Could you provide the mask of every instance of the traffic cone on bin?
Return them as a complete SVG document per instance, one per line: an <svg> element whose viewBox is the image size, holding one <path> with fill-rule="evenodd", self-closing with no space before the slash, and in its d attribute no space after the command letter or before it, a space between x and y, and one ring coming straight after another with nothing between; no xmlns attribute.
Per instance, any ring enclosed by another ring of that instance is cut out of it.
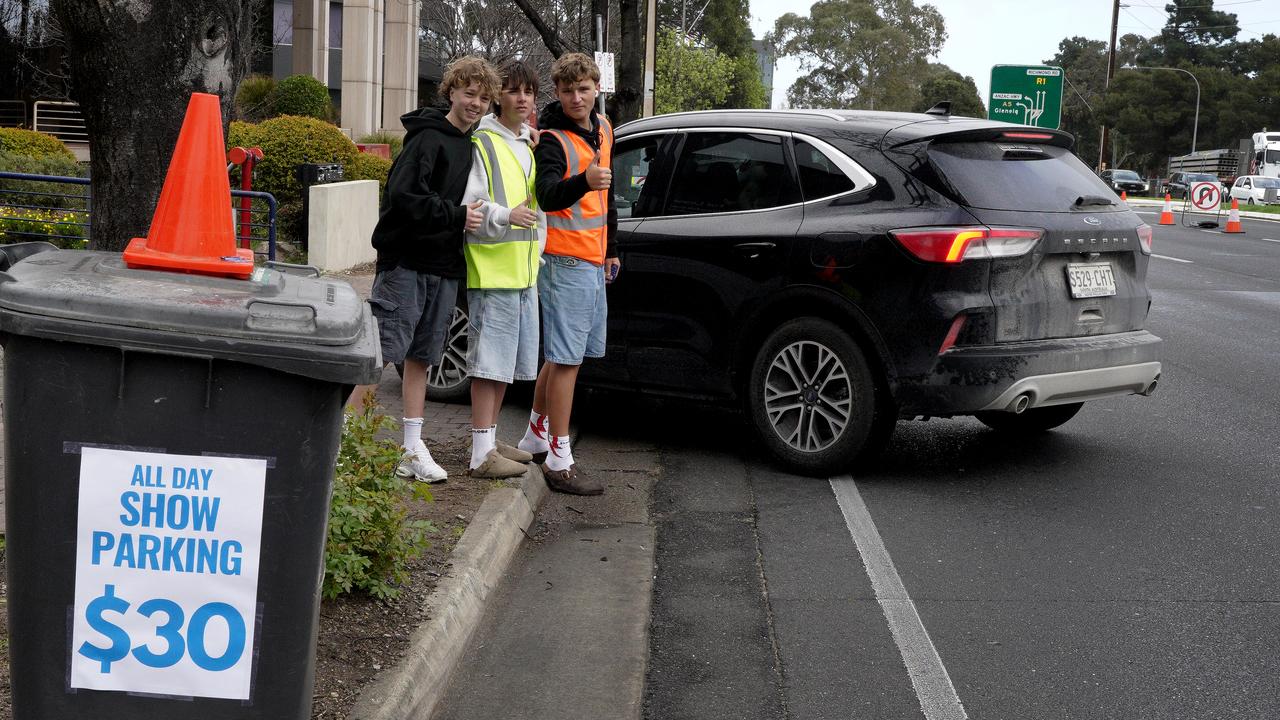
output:
<svg viewBox="0 0 1280 720"><path fill-rule="evenodd" d="M1171 195L1167 192L1164 204L1158 225L1175 225L1174 215L1173 217Z"/></svg>
<svg viewBox="0 0 1280 720"><path fill-rule="evenodd" d="M127 267L245 278L254 270L253 251L236 247L219 96L193 92L147 237L132 239L123 255Z"/></svg>
<svg viewBox="0 0 1280 720"><path fill-rule="evenodd" d="M1238 199L1233 197L1229 214L1224 233L1244 233L1240 220L1238 204Z"/></svg>

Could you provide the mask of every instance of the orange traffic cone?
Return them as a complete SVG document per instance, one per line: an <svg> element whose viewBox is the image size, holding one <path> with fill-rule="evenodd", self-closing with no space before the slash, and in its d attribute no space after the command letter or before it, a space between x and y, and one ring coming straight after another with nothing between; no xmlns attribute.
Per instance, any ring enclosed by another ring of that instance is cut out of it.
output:
<svg viewBox="0 0 1280 720"><path fill-rule="evenodd" d="M1121 201L1127 203L1127 192L1122 190L1121 197Z"/></svg>
<svg viewBox="0 0 1280 720"><path fill-rule="evenodd" d="M1172 208L1171 195L1167 192L1164 204L1158 225L1174 225L1175 223Z"/></svg>
<svg viewBox="0 0 1280 720"><path fill-rule="evenodd" d="M193 92L147 237L132 239L122 256L129 267L247 278L254 269L252 249L236 249L229 180L227 175L219 96Z"/></svg>
<svg viewBox="0 0 1280 720"><path fill-rule="evenodd" d="M1238 204L1238 199L1233 197L1227 223L1223 233L1244 233L1240 220Z"/></svg>

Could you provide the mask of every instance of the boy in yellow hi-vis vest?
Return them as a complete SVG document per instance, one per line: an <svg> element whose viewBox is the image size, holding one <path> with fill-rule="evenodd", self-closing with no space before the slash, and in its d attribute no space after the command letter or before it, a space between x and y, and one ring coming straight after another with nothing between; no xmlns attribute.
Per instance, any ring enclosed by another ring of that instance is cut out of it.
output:
<svg viewBox="0 0 1280 720"><path fill-rule="evenodd" d="M482 202L483 221L479 228L466 234L464 249L467 263L468 337L467 365L471 380L472 416L472 449L469 470L471 477L504 478L523 474L532 454L497 441L496 424L505 391L512 380L535 380L537 373L539 326L539 310L536 286L541 252L546 236L546 223L532 190L535 168L532 131L526 122L533 110L538 87L537 71L529 64L519 60L506 62L499 70L502 81L497 113L484 116L472 138L474 158L463 203Z"/></svg>

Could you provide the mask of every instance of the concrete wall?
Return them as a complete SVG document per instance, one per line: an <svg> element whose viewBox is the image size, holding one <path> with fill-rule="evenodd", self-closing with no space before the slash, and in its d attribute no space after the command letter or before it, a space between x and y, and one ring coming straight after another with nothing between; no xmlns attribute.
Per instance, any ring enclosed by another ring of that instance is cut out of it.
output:
<svg viewBox="0 0 1280 720"><path fill-rule="evenodd" d="M377 256L371 245L371 236L379 215L379 186L376 180L359 180L314 186L310 188L308 227L308 262L324 271L338 271L374 261Z"/></svg>

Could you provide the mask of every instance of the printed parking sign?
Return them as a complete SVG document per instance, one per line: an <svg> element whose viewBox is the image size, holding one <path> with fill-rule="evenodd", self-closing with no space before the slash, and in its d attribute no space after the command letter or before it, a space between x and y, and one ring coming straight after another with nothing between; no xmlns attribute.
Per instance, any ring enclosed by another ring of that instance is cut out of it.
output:
<svg viewBox="0 0 1280 720"><path fill-rule="evenodd" d="M70 651L72 688L246 700L250 698L266 463L260 459L210 457L84 448L81 453L74 616Z"/></svg>
<svg viewBox="0 0 1280 720"><path fill-rule="evenodd" d="M1191 201L1196 209L1207 212L1218 212L1221 202L1221 191L1220 186L1217 182L1199 181L1192 184L1189 192Z"/></svg>

